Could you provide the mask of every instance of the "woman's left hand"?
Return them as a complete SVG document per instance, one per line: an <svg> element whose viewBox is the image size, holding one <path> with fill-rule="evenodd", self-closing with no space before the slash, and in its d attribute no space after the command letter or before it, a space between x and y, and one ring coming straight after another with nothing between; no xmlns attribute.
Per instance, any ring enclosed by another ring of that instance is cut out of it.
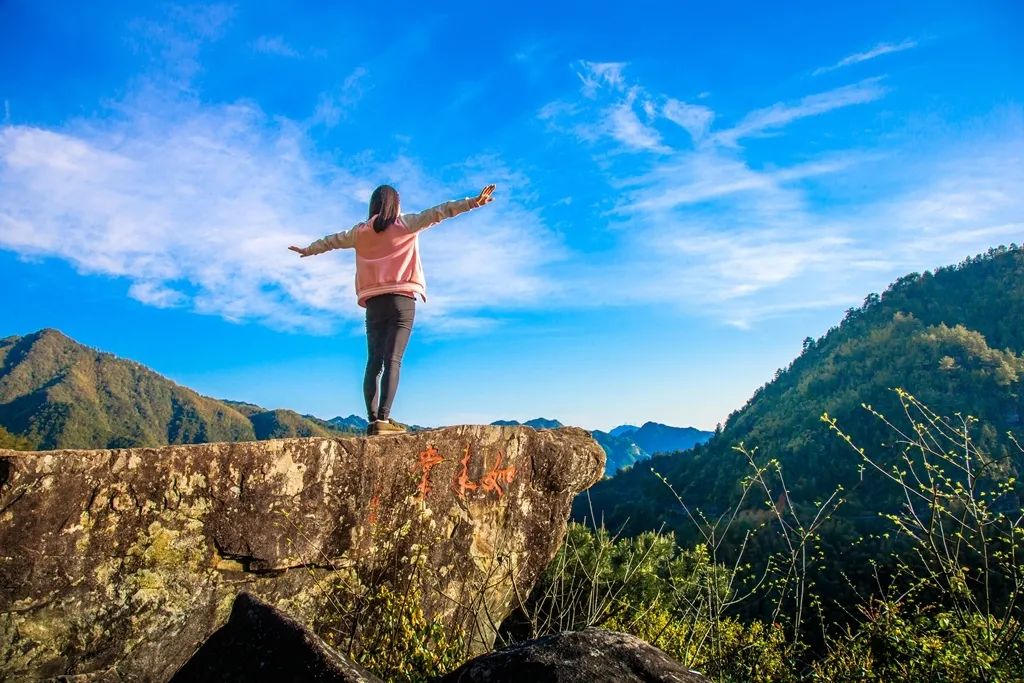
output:
<svg viewBox="0 0 1024 683"><path fill-rule="evenodd" d="M480 194L475 199L475 206L478 208L493 201L492 194L497 185L493 184L490 184L481 190Z"/></svg>
<svg viewBox="0 0 1024 683"><path fill-rule="evenodd" d="M288 249L300 254L300 257L306 257L310 254L307 254L305 249L295 246L289 246Z"/></svg>

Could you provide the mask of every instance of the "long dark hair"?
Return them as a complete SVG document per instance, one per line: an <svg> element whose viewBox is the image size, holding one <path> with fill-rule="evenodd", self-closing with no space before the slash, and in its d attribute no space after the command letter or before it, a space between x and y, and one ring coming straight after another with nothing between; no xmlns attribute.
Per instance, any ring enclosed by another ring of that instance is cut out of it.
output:
<svg viewBox="0 0 1024 683"><path fill-rule="evenodd" d="M368 218L376 216L373 227L377 233L382 232L395 222L398 216L399 208L399 194L391 185L381 185L376 188L371 195Z"/></svg>

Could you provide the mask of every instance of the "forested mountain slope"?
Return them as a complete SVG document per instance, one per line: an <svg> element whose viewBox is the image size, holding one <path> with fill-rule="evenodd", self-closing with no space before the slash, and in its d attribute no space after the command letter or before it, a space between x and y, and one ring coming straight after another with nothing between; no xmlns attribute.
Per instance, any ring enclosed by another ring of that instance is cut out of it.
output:
<svg viewBox="0 0 1024 683"><path fill-rule="evenodd" d="M268 410L253 404L214 400L173 382L138 363L86 347L55 330L47 329L20 337L16 336L0 339L0 427L17 436L19 448L28 444L38 449L127 447L222 441L238 441L297 436L327 436L343 432L329 423L287 410Z"/></svg>
<svg viewBox="0 0 1024 683"><path fill-rule="evenodd" d="M756 461L779 460L789 489L788 504L807 509L842 485L845 503L836 515L829 538L836 543L870 528L880 513L900 508L902 495L876 472L862 470L862 459L820 420L827 411L855 441L882 462L894 462L899 455L892 430L862 407L865 403L894 418L901 408L893 389L901 386L940 414L967 413L978 418L977 443L1018 472L1022 467L1020 453L1006 437L1007 431L1022 432L1021 382L1024 372L1024 250L1001 247L954 266L900 278L881 295L869 295L861 308L850 309L842 322L818 340L806 339L801 355L756 392L744 406L730 415L721 432L686 458L660 457L597 485L575 503L574 516L581 519L593 513L610 527L632 533L665 525L687 539L694 539L693 526L666 485L652 474L651 468L665 476L686 503L717 513L736 503L742 479L752 471L745 457L733 448L740 443L756 451ZM752 509L765 506L757 495L745 504Z"/></svg>

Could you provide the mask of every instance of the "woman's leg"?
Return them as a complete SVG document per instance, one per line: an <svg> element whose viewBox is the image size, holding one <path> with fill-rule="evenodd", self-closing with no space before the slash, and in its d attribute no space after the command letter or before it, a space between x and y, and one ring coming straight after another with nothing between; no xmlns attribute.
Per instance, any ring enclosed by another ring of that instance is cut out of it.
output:
<svg viewBox="0 0 1024 683"><path fill-rule="evenodd" d="M415 316L415 299L401 295L395 295L393 301L393 316L389 323L383 348L383 373L380 384L379 405L376 414L378 420L387 420L398 388L402 358L410 338Z"/></svg>
<svg viewBox="0 0 1024 683"><path fill-rule="evenodd" d="M383 297L373 297L366 302L366 326L368 358L364 376L364 396L368 418L371 423L379 418L378 413L378 403L379 399L378 382L384 363L384 349L388 334L388 319L387 310L384 305Z"/></svg>

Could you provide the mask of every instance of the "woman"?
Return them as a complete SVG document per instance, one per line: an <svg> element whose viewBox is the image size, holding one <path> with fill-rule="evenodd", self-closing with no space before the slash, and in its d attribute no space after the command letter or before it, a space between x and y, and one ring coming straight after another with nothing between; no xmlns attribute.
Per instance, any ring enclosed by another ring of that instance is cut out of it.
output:
<svg viewBox="0 0 1024 683"><path fill-rule="evenodd" d="M417 294L426 301L426 284L418 249L419 232L446 219L491 202L495 184L487 185L476 197L446 202L420 213L400 215L399 193L389 185L378 186L371 196L367 221L357 224L349 230L326 236L303 248L292 246L288 248L304 257L340 248L354 248L356 252L356 288L359 305L366 309L368 357L363 386L369 422L367 434L404 432L405 428L390 418L390 411L398 386L401 361L412 330Z"/></svg>

